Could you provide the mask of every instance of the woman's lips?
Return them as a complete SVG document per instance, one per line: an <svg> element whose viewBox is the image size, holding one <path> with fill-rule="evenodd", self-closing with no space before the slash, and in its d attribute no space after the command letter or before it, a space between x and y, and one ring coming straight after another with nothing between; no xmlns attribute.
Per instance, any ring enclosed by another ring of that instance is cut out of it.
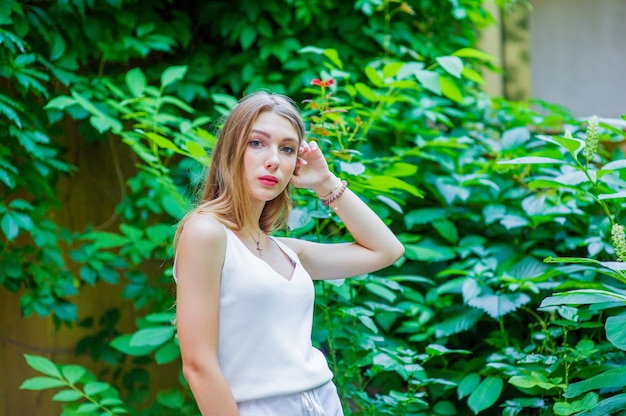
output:
<svg viewBox="0 0 626 416"><path fill-rule="evenodd" d="M262 185L267 186L274 186L278 184L278 180L276 177L267 175L269 176L263 176L258 179L258 180Z"/></svg>

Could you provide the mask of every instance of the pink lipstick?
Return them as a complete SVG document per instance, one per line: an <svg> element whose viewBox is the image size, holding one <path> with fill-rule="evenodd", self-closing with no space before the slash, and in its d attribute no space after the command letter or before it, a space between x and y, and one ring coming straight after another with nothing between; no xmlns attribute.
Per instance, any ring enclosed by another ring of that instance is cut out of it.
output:
<svg viewBox="0 0 626 416"><path fill-rule="evenodd" d="M279 180L275 177L270 175L261 176L258 180L262 185L271 187L277 185Z"/></svg>

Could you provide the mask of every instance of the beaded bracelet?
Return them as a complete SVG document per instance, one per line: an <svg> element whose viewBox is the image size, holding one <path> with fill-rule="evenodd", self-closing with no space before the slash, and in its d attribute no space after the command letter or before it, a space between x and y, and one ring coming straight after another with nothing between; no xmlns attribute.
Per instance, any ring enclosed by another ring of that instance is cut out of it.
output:
<svg viewBox="0 0 626 416"><path fill-rule="evenodd" d="M337 178L338 179L337 183L333 189L328 193L323 196L318 197L322 200L324 200L331 196L341 185L341 179Z"/></svg>
<svg viewBox="0 0 626 416"><path fill-rule="evenodd" d="M327 199L322 199L322 205L327 206L328 206L334 202L343 194L347 187L347 181L345 180L341 180L340 185L341 185L338 190L333 192Z"/></svg>

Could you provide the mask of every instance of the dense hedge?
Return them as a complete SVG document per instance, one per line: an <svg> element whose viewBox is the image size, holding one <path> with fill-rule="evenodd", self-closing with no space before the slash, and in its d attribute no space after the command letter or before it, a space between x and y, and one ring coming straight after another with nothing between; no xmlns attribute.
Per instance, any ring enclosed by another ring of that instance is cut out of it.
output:
<svg viewBox="0 0 626 416"><path fill-rule="evenodd" d="M328 355L348 414L370 415L537 414L614 414L624 407L624 338L621 331L624 295L623 253L623 167L619 145L624 133L606 124L580 123L565 111L543 103L524 104L491 99L480 91L480 69L494 65L491 57L475 49L477 31L494 21L477 0L396 2L388 0L326 1L144 2L113 0L102 2L9 2L0 10L1 76L7 81L0 92L1 136L0 180L6 192L0 203L1 227L0 282L10 291L27 288L21 300L23 314L52 315L62 323L78 319L71 296L100 279L120 287L120 296L151 312L137 323L137 332L107 340L119 363L139 357L132 372L99 382L85 367L53 363L42 357L27 356L28 363L47 377L25 380L25 389L65 387L56 398L67 403L63 414L109 414L125 411L138 414L196 414L196 408L186 386L158 393L156 401L147 400L132 382L146 362L167 363L179 359L173 318L169 267L162 276L148 276L139 266L147 261L171 257L172 224L187 210L215 139L210 127L244 92L262 88L288 93L301 102L313 137L322 143L334 169L388 222L406 246L406 257L377 275L355 277L336 284L319 282L315 339ZM103 230L65 230L48 218L55 205L56 178L71 171L55 142L64 116L78 125L85 141L116 137L130 147L140 162L118 207L120 228ZM342 224L321 208L309 192L298 192L289 234L331 242L346 239ZM78 276L69 273L62 246L70 247L71 260L81 268ZM563 132L563 136L542 136L544 131ZM600 145L610 141L612 153ZM96 347L82 342L82 350Z"/></svg>

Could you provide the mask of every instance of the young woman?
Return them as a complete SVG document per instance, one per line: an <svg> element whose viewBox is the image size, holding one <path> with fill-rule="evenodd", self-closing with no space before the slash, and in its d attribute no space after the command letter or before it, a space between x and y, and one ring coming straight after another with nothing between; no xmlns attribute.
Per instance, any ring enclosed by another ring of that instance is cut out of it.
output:
<svg viewBox="0 0 626 416"><path fill-rule="evenodd" d="M204 416L240 416L334 416L343 414L330 369L322 352L312 346L311 336L314 301L313 280L345 278L374 271L390 265L404 253L403 246L372 210L347 188L347 183L332 174L317 144L305 141L305 128L297 108L288 97L259 91L247 96L234 108L224 124L213 152L212 162L200 204L181 223L177 232L175 271L177 282L177 323L184 375ZM355 240L351 243L323 244L289 238L276 238L269 235L271 231L284 225L291 209L288 184L301 188L312 189L341 219Z"/></svg>

